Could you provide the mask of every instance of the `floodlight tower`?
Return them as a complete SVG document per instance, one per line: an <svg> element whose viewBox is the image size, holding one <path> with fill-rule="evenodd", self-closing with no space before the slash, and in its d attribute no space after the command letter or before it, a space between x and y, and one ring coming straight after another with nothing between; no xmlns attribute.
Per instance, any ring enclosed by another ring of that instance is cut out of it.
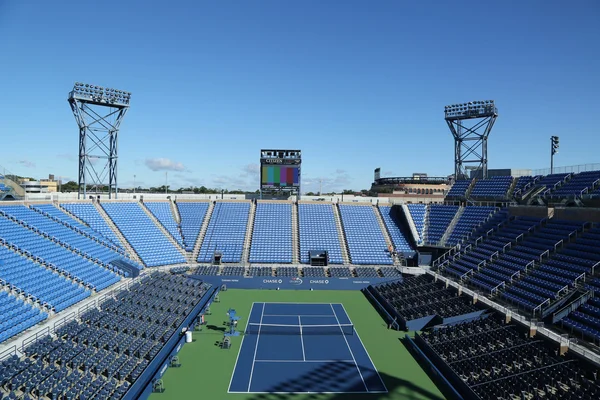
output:
<svg viewBox="0 0 600 400"><path fill-rule="evenodd" d="M100 186L107 186L109 198L117 198L118 187L117 182L117 163L118 159L117 140L120 125L129 107L131 93L120 90L76 82L69 95L68 100L79 128L79 172L78 179L79 187L78 198L86 198L88 185L97 193Z"/></svg>
<svg viewBox="0 0 600 400"><path fill-rule="evenodd" d="M489 135L498 115L497 109L493 100L486 100L450 105L445 107L445 119L455 139L455 179L466 179L466 168L465 164L476 164L475 168L481 170L481 178L487 178L488 172L487 141Z"/></svg>

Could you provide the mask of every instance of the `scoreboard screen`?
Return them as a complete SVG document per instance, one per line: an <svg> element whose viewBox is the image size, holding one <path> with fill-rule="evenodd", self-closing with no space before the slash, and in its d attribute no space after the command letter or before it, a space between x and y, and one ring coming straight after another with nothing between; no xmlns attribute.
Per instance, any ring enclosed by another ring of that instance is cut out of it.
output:
<svg viewBox="0 0 600 400"><path fill-rule="evenodd" d="M261 193L272 195L289 195L294 193L298 194L300 192L301 180L301 150L277 150L261 150L261 155L260 162L261 166L260 173L260 183Z"/></svg>
<svg viewBox="0 0 600 400"><path fill-rule="evenodd" d="M261 173L261 185L264 187L295 187L299 186L299 166L293 165L263 165Z"/></svg>

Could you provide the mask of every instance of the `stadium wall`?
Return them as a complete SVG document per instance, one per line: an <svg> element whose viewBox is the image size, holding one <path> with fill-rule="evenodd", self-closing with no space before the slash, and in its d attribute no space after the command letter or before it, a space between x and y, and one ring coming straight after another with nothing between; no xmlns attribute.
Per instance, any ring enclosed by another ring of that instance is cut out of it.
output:
<svg viewBox="0 0 600 400"><path fill-rule="evenodd" d="M371 285L383 283L391 281L395 281L399 278L370 278L334 277L317 277L313 278L303 277L244 277L191 275L196 279L202 280L217 287L224 285L228 288L243 289L287 290L360 290Z"/></svg>

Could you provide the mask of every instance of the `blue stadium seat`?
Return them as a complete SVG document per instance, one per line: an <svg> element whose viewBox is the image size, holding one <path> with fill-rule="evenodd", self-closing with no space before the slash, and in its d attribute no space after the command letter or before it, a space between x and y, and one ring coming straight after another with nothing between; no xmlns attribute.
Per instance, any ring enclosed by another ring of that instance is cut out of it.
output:
<svg viewBox="0 0 600 400"><path fill-rule="evenodd" d="M343 264L342 252L333 209L331 204L311 204L299 203L298 208L299 240L300 242L300 257L301 263L309 263L309 251L319 251L324 250L328 251L329 259L329 263L334 264Z"/></svg>
<svg viewBox="0 0 600 400"><path fill-rule="evenodd" d="M213 210L211 217L200 251L197 261L205 263L212 261L215 251L222 251L222 262L232 263L236 263L241 261L250 208L250 203L246 202L217 202Z"/></svg>
<svg viewBox="0 0 600 400"><path fill-rule="evenodd" d="M340 204L339 206L342 223L348 245L351 261L354 264L374 264L378 265L393 264L392 260L388 251L386 242L375 214L376 210L373 206L353 205Z"/></svg>
<svg viewBox="0 0 600 400"><path fill-rule="evenodd" d="M193 250L210 204L206 202L177 202L177 207L180 215L182 236L186 250L190 252Z"/></svg>
<svg viewBox="0 0 600 400"><path fill-rule="evenodd" d="M259 202L256 206L249 261L253 263L292 263L292 205L281 203L267 203Z"/></svg>

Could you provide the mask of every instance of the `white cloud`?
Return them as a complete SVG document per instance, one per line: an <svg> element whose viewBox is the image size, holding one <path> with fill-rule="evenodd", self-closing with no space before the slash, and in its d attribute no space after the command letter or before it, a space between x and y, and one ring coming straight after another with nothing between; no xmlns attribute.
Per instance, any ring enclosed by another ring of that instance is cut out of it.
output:
<svg viewBox="0 0 600 400"><path fill-rule="evenodd" d="M34 162L27 160L21 160L17 162L26 168L34 168L36 166Z"/></svg>
<svg viewBox="0 0 600 400"><path fill-rule="evenodd" d="M165 158L150 158L145 160L145 165L153 171L185 171L186 169L182 163L173 161L169 159Z"/></svg>

